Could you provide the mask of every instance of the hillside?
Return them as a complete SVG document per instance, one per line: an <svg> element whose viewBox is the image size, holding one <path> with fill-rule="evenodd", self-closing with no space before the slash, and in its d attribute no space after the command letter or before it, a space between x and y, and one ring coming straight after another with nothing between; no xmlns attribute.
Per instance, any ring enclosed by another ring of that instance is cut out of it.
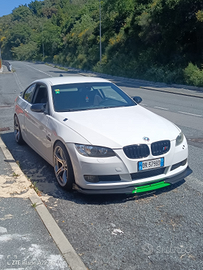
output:
<svg viewBox="0 0 203 270"><path fill-rule="evenodd" d="M0 18L0 44L3 59L45 61L88 70L94 70L110 74L170 83L184 83L203 86L203 73L202 69L203 57L203 0L101 0L102 59L100 64L100 31L99 0L45 0L43 1L33 1L28 5L23 5L13 10L12 14Z"/></svg>

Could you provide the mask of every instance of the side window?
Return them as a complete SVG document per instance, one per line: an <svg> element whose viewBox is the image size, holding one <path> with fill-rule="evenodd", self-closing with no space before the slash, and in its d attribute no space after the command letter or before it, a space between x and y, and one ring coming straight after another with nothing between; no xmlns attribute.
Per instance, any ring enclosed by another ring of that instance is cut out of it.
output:
<svg viewBox="0 0 203 270"><path fill-rule="evenodd" d="M34 96L33 103L47 103L48 99L47 88L45 85L42 85L38 84L36 88L35 94Z"/></svg>
<svg viewBox="0 0 203 270"><path fill-rule="evenodd" d="M32 99L36 84L31 85L29 88L26 89L23 95L23 98L30 103L31 103Z"/></svg>

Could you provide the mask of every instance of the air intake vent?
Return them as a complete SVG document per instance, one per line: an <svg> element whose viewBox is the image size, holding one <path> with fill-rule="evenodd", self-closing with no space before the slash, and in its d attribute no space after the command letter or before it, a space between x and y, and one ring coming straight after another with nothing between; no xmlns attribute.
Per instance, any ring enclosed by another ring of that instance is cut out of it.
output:
<svg viewBox="0 0 203 270"><path fill-rule="evenodd" d="M183 166L187 163L187 159L184 160L180 162L175 164L171 167L171 171L176 169L181 166Z"/></svg>
<svg viewBox="0 0 203 270"><path fill-rule="evenodd" d="M166 140L157 142L151 144L151 147L152 155L155 156L161 155L167 153L170 149L170 142L169 140Z"/></svg>
<svg viewBox="0 0 203 270"><path fill-rule="evenodd" d="M124 152L128 158L133 159L143 158L148 156L150 152L149 151L149 147L145 144L141 144L139 145L135 145L127 146L123 148Z"/></svg>
<svg viewBox="0 0 203 270"><path fill-rule="evenodd" d="M163 174L164 174L165 168L161 168L157 169L146 171L134 173L131 174L132 180L137 180L146 178L156 176Z"/></svg>

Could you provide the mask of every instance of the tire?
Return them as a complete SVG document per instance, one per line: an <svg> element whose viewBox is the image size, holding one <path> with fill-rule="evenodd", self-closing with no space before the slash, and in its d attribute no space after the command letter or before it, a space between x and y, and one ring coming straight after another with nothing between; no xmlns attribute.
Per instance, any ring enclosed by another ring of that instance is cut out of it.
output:
<svg viewBox="0 0 203 270"><path fill-rule="evenodd" d="M17 116L15 114L14 119L14 131L15 141L20 145L24 144L24 141L22 135L20 126L19 121Z"/></svg>
<svg viewBox="0 0 203 270"><path fill-rule="evenodd" d="M53 156L54 158L54 170L56 178L60 186L65 189L71 191L73 186L74 181L74 177L73 170L69 155L65 147L61 142L57 142L54 148Z"/></svg>

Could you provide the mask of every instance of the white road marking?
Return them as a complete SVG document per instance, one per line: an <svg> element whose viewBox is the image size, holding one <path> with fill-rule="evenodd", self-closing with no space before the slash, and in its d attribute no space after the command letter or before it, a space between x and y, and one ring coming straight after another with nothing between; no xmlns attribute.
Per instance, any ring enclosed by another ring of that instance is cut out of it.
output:
<svg viewBox="0 0 203 270"><path fill-rule="evenodd" d="M17 72L15 72L13 73L17 84L21 92L22 90L23 92L24 88L21 83L18 77ZM16 93L16 90L15 91Z"/></svg>
<svg viewBox="0 0 203 270"><path fill-rule="evenodd" d="M168 111L170 109L166 108L157 106L154 106L154 108Z"/></svg>
<svg viewBox="0 0 203 270"><path fill-rule="evenodd" d="M186 112L178 111L179 113L193 116L202 117L202 115L195 114Z"/></svg>
<svg viewBox="0 0 203 270"><path fill-rule="evenodd" d="M192 116L199 117L203 117L203 115L195 114L187 112L179 111L177 112L179 113ZM167 108L156 106L154 106L154 108L162 110L169 111L169 109ZM144 105L143 103L142 105Z"/></svg>
<svg viewBox="0 0 203 270"><path fill-rule="evenodd" d="M5 268L7 269L3 269L6 270L25 270L25 268Z"/></svg>
<svg viewBox="0 0 203 270"><path fill-rule="evenodd" d="M37 71L45 74L50 77L51 77L53 76L45 72L33 67L30 65L25 65Z"/></svg>
<svg viewBox="0 0 203 270"><path fill-rule="evenodd" d="M3 227L0 227L0 233L3 233L1 234L6 233L7 233L7 229Z"/></svg>
<svg viewBox="0 0 203 270"><path fill-rule="evenodd" d="M114 229L112 233L113 235L122 234L124 233L122 230L118 229Z"/></svg>

